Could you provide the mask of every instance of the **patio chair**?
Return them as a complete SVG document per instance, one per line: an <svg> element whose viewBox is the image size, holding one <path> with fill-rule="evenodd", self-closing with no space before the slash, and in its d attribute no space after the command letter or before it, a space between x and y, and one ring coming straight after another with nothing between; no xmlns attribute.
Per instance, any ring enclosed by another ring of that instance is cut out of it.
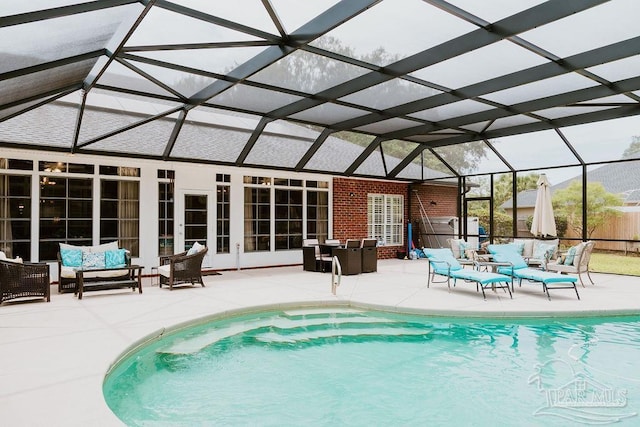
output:
<svg viewBox="0 0 640 427"><path fill-rule="evenodd" d="M592 241L586 241L588 242L583 242L569 249L565 256L557 259L556 263L551 263L547 264L547 270L568 274L566 273L577 274L581 284L584 288L584 284L581 273L586 273L592 285L595 284L589 274L589 265L591 254L596 243Z"/></svg>
<svg viewBox="0 0 640 427"><path fill-rule="evenodd" d="M50 277L49 266L45 263L22 263L2 259L0 262L0 303L9 300L19 298L44 298L48 303L50 300Z"/></svg>
<svg viewBox="0 0 640 427"><path fill-rule="evenodd" d="M318 239L304 239L302 248L303 254L303 271L321 271L322 269L320 263L320 248Z"/></svg>
<svg viewBox="0 0 640 427"><path fill-rule="evenodd" d="M175 285L185 284L189 284L193 285L198 282L204 288L201 269L204 257L208 251L207 247L201 246L202 249L194 251L195 253L190 253L187 251L177 254L168 256L162 256L160 259L160 265L157 270L160 276L159 286L168 285L171 291Z"/></svg>
<svg viewBox="0 0 640 427"><path fill-rule="evenodd" d="M457 279L461 279L467 282L472 282L476 284L476 291L482 290L483 297L486 301L485 289L491 288L492 289L501 288L507 290L512 299L512 293L509 284L513 285L513 279L507 275L490 272L485 272L474 269L465 269L454 256L450 248L431 249L433 248L423 248L423 252L427 256L428 262L428 287L431 282L438 283L434 280L436 274L446 278L447 285L450 292L451 286L451 280L452 278L454 287Z"/></svg>
<svg viewBox="0 0 640 427"><path fill-rule="evenodd" d="M533 283L540 283L549 300L550 300L549 289L568 289L573 288L579 301L580 297L576 285L577 278L529 267L525 259L515 250L497 250L490 245L488 250L492 253L494 262L509 264L508 266L501 266L497 267L497 272L518 279L518 284L521 288L523 279Z"/></svg>
<svg viewBox="0 0 640 427"><path fill-rule="evenodd" d="M334 253L333 249L340 247L340 239L326 239L323 243L318 246L318 253L317 258L319 263L320 271L326 272L331 270L332 261Z"/></svg>
<svg viewBox="0 0 640 427"><path fill-rule="evenodd" d="M478 248L468 243L463 239L450 238L446 240L449 245L454 257L463 265L473 265L473 261L469 255L472 250L476 250Z"/></svg>

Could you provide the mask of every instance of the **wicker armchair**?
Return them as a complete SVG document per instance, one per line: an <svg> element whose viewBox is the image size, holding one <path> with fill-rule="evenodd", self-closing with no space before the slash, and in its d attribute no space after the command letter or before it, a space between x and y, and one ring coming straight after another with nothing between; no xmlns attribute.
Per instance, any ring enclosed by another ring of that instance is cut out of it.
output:
<svg viewBox="0 0 640 427"><path fill-rule="evenodd" d="M45 298L48 303L50 300L50 279L49 266L45 263L18 263L4 260L0 260L0 303L9 300L19 298L29 298L36 297Z"/></svg>
<svg viewBox="0 0 640 427"><path fill-rule="evenodd" d="M203 287L205 286L203 282L201 268L204 257L208 251L207 247L194 254L189 255L185 252L173 255L160 257L160 265L158 272L160 276L159 287L163 285L168 285L171 290L173 286L181 284L192 284L199 283Z"/></svg>

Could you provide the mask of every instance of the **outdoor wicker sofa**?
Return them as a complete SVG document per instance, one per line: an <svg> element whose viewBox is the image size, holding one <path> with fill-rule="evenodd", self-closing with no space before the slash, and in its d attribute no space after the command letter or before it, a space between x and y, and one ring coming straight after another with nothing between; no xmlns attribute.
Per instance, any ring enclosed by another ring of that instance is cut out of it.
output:
<svg viewBox="0 0 640 427"><path fill-rule="evenodd" d="M50 277L49 266L45 263L24 263L5 260L0 260L0 303L17 298L44 298L48 303L50 300Z"/></svg>
<svg viewBox="0 0 640 427"><path fill-rule="evenodd" d="M129 251L124 249L119 249L117 241L115 241L93 246L77 246L66 244L60 244L60 250L57 254L58 280L58 293L71 292L77 292L77 282L76 267L82 267L84 258L87 253L92 253L97 254L117 250L122 250L124 258L124 266L131 266L131 255ZM132 280L132 271L127 269L120 269L114 268L107 271L103 270L95 273L88 271L84 273L84 280L85 284L96 282ZM62 252L69 249L81 251L82 257L77 264L68 265L65 261Z"/></svg>

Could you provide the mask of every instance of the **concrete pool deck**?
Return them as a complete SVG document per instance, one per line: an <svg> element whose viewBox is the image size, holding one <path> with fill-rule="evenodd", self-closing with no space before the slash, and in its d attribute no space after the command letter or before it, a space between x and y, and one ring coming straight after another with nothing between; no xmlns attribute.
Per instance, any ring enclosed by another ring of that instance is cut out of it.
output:
<svg viewBox="0 0 640 427"><path fill-rule="evenodd" d="M487 292L486 302L473 284L460 283L448 293L446 283L436 283L427 288L427 264L425 260L383 260L378 262L378 272L354 276L344 276L335 296L331 294L331 274L304 272L301 266L229 271L205 278L206 287L159 289L154 278L144 278L143 295L125 289L86 293L81 301L72 294L57 294L57 286L52 287L51 302L6 303L0 307L0 409L3 426L118 426L122 424L105 404L101 388L105 373L122 352L137 341L163 328L202 317L255 306L272 308L302 305L352 304L357 306L436 315L488 316L493 317L640 314L640 277L591 273L596 285L587 282L584 288L578 285L581 301L577 300L574 289L552 289L550 302L539 284L526 284L516 289L512 299L501 290Z"/></svg>

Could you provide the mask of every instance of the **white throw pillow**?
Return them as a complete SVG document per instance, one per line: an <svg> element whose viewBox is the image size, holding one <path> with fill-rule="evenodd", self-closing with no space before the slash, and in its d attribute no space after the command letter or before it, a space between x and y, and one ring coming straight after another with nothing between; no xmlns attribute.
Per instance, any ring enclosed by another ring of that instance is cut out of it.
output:
<svg viewBox="0 0 640 427"><path fill-rule="evenodd" d="M90 247L90 251L95 253L104 252L112 250L117 250L119 249L117 240L112 242L104 243L99 245Z"/></svg>
<svg viewBox="0 0 640 427"><path fill-rule="evenodd" d="M196 241L190 249L188 250L187 255L192 255L201 251L206 247L200 244L200 243Z"/></svg>
<svg viewBox="0 0 640 427"><path fill-rule="evenodd" d="M80 250L84 253L85 252L91 252L91 246L80 246L63 243L59 243L60 249L61 250Z"/></svg>

